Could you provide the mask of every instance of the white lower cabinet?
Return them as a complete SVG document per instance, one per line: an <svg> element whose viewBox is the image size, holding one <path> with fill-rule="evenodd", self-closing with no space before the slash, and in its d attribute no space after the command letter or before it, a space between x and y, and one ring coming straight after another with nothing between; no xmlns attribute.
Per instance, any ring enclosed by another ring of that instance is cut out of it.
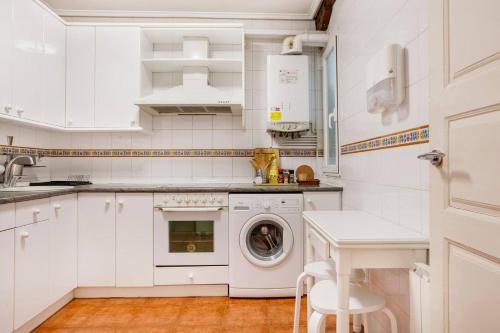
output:
<svg viewBox="0 0 500 333"><path fill-rule="evenodd" d="M304 211L327 210L342 210L342 192L303 192L304 200Z"/></svg>
<svg viewBox="0 0 500 333"><path fill-rule="evenodd" d="M0 332L13 332L14 308L14 256L14 229L13 229L0 232L0 312Z"/></svg>
<svg viewBox="0 0 500 333"><path fill-rule="evenodd" d="M78 287L100 287L115 286L115 193L80 193L78 196Z"/></svg>
<svg viewBox="0 0 500 333"><path fill-rule="evenodd" d="M77 194L72 194L63 196L50 198L50 236L49 253L50 299L51 304L55 302L74 289L77 285Z"/></svg>
<svg viewBox="0 0 500 333"><path fill-rule="evenodd" d="M15 311L14 328L17 329L29 320L46 308L49 304L49 248L50 220L30 224L15 229Z"/></svg>
<svg viewBox="0 0 500 333"><path fill-rule="evenodd" d="M153 194L149 193L116 193L116 287L136 287L153 286L153 198Z"/></svg>

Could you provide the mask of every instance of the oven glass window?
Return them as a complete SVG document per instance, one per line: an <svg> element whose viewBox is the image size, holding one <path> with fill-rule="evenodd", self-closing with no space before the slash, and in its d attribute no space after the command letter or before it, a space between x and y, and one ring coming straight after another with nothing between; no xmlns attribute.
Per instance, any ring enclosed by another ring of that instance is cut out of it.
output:
<svg viewBox="0 0 500 333"><path fill-rule="evenodd" d="M214 252L214 221L169 221L169 253L186 253L209 252Z"/></svg>

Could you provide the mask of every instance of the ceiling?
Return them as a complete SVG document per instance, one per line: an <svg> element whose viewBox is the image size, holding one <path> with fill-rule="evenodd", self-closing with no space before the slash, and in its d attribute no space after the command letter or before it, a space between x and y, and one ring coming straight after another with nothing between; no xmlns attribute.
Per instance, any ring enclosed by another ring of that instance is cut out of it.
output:
<svg viewBox="0 0 500 333"><path fill-rule="evenodd" d="M123 16L154 17L202 17L225 18L274 19L312 19L321 1L320 0L205 0L88 0L44 0L47 4L63 16Z"/></svg>

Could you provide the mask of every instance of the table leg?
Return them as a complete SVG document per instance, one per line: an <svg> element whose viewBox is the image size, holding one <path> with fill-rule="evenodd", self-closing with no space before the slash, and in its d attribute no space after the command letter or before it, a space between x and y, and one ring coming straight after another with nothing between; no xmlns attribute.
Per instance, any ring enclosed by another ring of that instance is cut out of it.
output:
<svg viewBox="0 0 500 333"><path fill-rule="evenodd" d="M337 258L336 264L337 276L337 298L338 310L336 318L336 333L349 333L349 308L350 286L350 276L351 270L348 255L344 254L340 254Z"/></svg>

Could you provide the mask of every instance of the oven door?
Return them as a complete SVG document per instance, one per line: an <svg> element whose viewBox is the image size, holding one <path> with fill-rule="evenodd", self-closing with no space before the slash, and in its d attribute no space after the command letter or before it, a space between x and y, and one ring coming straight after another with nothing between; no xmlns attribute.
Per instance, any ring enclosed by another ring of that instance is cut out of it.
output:
<svg viewBox="0 0 500 333"><path fill-rule="evenodd" d="M227 208L220 207L202 207L200 208L156 208L154 222L154 254L155 266L198 266L221 265L228 265L228 213Z"/></svg>

